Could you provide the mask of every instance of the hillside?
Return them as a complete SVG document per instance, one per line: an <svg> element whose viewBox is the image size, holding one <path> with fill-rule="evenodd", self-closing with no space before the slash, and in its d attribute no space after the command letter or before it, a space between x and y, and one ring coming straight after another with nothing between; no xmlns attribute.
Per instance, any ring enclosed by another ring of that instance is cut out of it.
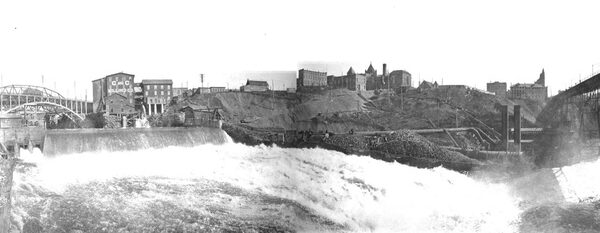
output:
<svg viewBox="0 0 600 233"><path fill-rule="evenodd" d="M233 124L242 124L255 128L275 128L338 132L343 134L351 129L358 131L412 129L465 127L469 126L485 128L482 123L498 130L501 124L498 111L500 105L522 105L522 113L525 119L523 127L531 127L535 125L535 119L542 106L536 102L514 101L468 89L457 89L447 90L437 89L421 92L412 91L401 96L396 94L380 93L376 94L370 91L359 93L344 89L333 90L310 93L296 93L274 92L256 93L230 92L194 95L177 103L172 109L179 109L185 106L207 106L221 108L226 122ZM512 115L512 106L509 110Z"/></svg>
<svg viewBox="0 0 600 233"><path fill-rule="evenodd" d="M476 91L463 88L450 90L436 89L421 92L411 91L400 96L396 94L389 96L388 94L376 95L371 98L372 104L370 108L374 119L386 128L393 130L402 129L441 128L463 127L472 126L474 127L485 128L481 123L499 130L501 124L500 120L499 109L500 105L507 105L512 106L518 104L522 106L523 124L524 127L531 127L535 125L535 119L541 110L541 105L537 103L521 100L515 101ZM512 116L513 108L509 106L509 111Z"/></svg>

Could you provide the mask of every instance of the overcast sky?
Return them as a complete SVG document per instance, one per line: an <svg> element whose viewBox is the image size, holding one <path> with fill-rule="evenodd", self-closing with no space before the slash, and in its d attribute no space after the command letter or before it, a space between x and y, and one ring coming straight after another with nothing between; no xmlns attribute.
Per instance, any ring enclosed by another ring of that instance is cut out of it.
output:
<svg viewBox="0 0 600 233"><path fill-rule="evenodd" d="M199 73L205 73L205 85L239 87L245 80L243 71L294 71L305 66L335 74L343 73L352 65L356 71L364 71L371 62L381 73L381 63L386 62L391 70L403 69L413 73L414 85L419 80L433 80L447 84L464 84L484 88L487 81L504 81L510 84L535 81L542 69L546 69L546 82L554 93L591 74L593 65L600 72L600 21L595 15L600 7L598 1L398 1L120 1L24 1L0 1L0 69L3 84L41 84L43 74L46 87L55 88L65 95L83 97L86 88L91 93L91 80L121 71L136 75L136 80L156 78L172 78L177 85L199 86ZM264 78L273 80L277 88L294 86L294 75ZM77 92L73 87L76 80Z"/></svg>

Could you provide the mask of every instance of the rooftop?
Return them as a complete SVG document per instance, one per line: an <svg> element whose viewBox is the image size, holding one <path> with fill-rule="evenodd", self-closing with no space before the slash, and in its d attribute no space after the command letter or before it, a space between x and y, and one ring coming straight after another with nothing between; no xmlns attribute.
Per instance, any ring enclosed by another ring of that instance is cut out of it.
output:
<svg viewBox="0 0 600 233"><path fill-rule="evenodd" d="M267 86L268 88L268 82L266 81L249 80L248 80L247 81L246 85L261 86Z"/></svg>
<svg viewBox="0 0 600 233"><path fill-rule="evenodd" d="M173 84L172 80L170 79L145 79L140 83L145 84Z"/></svg>

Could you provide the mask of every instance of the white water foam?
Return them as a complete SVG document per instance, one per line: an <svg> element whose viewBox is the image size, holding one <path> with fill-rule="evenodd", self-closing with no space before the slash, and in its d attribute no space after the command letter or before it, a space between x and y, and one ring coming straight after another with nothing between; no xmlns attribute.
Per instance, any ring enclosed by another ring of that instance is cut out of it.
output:
<svg viewBox="0 0 600 233"><path fill-rule="evenodd" d="M175 147L153 150L144 150L132 152L90 153L44 158L38 150L32 154L23 153L22 158L39 166L29 174L17 174L16 182L37 183L60 194L67 185L112 179L116 177L144 177L155 176L172 178L173 181L200 178L229 183L239 187L293 200L311 209L319 215L329 218L358 232L516 232L519 212L516 201L509 193L508 188L503 185L478 182L462 174L441 168L429 169L419 169L395 163L389 163L366 157L352 156L322 149L289 149L261 146L252 147L239 144L230 143L223 145L204 145L191 148L179 148Z"/></svg>
<svg viewBox="0 0 600 233"><path fill-rule="evenodd" d="M600 161L595 161L593 162L586 162L560 168L553 168L557 181L558 181L566 201L573 202L578 202L588 200L598 200L600 197Z"/></svg>

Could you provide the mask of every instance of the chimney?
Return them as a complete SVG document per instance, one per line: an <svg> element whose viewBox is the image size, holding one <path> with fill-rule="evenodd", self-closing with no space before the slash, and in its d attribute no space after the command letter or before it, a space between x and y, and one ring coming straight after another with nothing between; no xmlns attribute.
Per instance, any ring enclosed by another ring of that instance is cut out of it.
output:
<svg viewBox="0 0 600 233"><path fill-rule="evenodd" d="M387 76L387 66L384 62L383 64L383 75L384 77Z"/></svg>

